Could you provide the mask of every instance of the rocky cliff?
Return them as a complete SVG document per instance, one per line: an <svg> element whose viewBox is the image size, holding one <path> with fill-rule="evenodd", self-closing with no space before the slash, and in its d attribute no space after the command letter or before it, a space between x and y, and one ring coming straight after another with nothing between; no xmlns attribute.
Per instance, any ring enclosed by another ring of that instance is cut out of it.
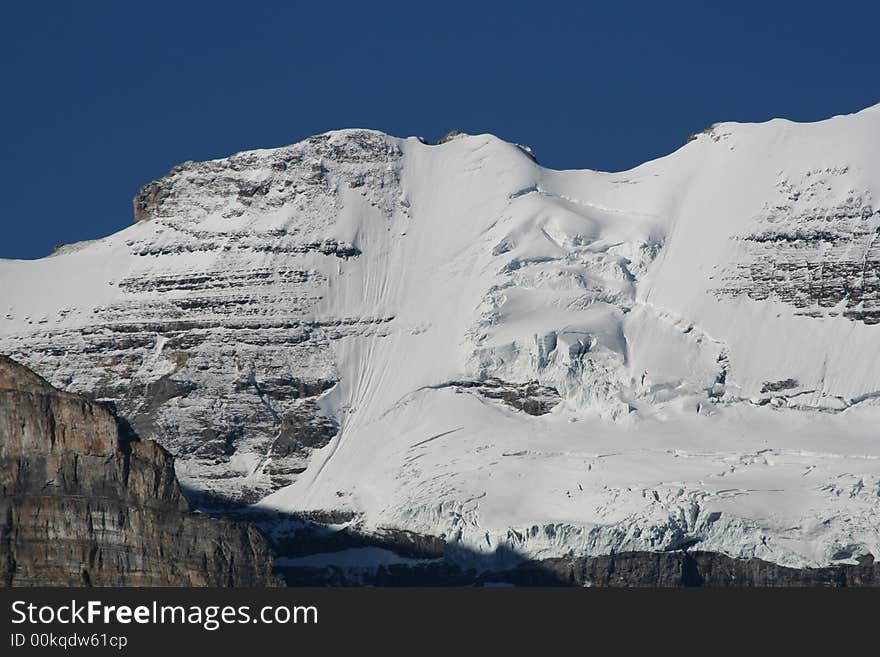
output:
<svg viewBox="0 0 880 657"><path fill-rule="evenodd" d="M393 564L367 569L288 567L280 570L290 584L306 586L482 586L503 584L524 587L536 586L693 588L770 587L812 587L835 588L880 587L880 565L867 556L858 563L815 568L789 568L758 559L734 559L720 553L675 551L671 552L635 552L584 558L565 558L527 562L511 570L481 572L464 570L444 560L413 565Z"/></svg>
<svg viewBox="0 0 880 657"><path fill-rule="evenodd" d="M710 552L675 551L662 553L627 553L589 558L557 559L527 563L500 576L504 580L521 586L552 585L618 587L644 586L653 587L862 587L880 586L880 564L874 562L873 557L867 556L852 564L844 564L819 568L789 568L758 559L734 559L722 554Z"/></svg>
<svg viewBox="0 0 880 657"><path fill-rule="evenodd" d="M6 357L0 356L0 584L9 586L262 586L274 584L271 558L264 538L249 524L195 514L184 497L175 476L172 457L154 441L140 441L112 410L78 395L57 390L34 373Z"/></svg>

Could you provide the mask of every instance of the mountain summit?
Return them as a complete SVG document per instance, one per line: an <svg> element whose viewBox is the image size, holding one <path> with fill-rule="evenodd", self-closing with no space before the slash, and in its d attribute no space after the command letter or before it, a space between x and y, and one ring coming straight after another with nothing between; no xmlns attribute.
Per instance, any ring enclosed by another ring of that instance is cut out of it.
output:
<svg viewBox="0 0 880 657"><path fill-rule="evenodd" d="M39 261L0 261L0 349L61 388L112 401L140 436L155 439L175 455L178 475L202 506L255 505L260 509L341 514L358 531L398 530L440 538L477 563L689 547L803 567L880 555L880 442L876 433L880 383L880 111L875 108L817 123L717 124L670 155L625 172L556 171L540 167L528 150L489 135L460 135L436 145L367 130L336 130L287 147L245 152L209 162L186 162L142 189L134 200L134 225L104 239L69 247Z"/></svg>

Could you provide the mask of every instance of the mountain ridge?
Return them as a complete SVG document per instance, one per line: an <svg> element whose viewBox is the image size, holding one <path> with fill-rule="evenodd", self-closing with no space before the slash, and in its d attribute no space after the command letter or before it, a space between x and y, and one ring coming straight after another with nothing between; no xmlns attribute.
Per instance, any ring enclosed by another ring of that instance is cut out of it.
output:
<svg viewBox="0 0 880 657"><path fill-rule="evenodd" d="M757 557L785 565L819 565L876 553L877 440L873 440L880 308L880 214L875 208L880 130L875 108L815 123L717 124L672 154L620 173L544 169L519 147L485 135L462 136L439 146L358 129L324 133L287 147L246 151L214 161L185 163L145 187L134 200L137 222L119 233L39 261L0 261L0 350L22 359L57 385L113 400L140 433L164 443L178 458L179 475L195 490L233 502L287 510L346 511L365 531L389 526L444 537L491 556L502 546L526 558L665 549L692 542L737 558ZM558 396L549 412L531 416L523 408L543 409Z"/></svg>

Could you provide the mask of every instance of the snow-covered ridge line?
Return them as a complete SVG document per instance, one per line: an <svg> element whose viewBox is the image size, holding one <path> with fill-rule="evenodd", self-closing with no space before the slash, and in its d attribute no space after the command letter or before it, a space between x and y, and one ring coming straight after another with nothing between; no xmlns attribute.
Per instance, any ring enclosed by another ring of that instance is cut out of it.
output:
<svg viewBox="0 0 880 657"><path fill-rule="evenodd" d="M254 502L281 510L353 511L365 528L392 527L444 537L476 554L542 556L672 548L687 545L790 564L820 564L843 554L877 553L878 471L874 424L880 380L880 215L875 205L880 183L880 112L874 109L817 123L719 124L668 156L620 173L546 170L523 148L487 135L458 135L437 146L367 130L334 131L286 147L243 152L217 160L185 163L143 188L134 201L135 224L105 239L68 247L40 261L0 261L0 349L65 388L112 400L142 435L159 440L176 455L180 477L206 504Z"/></svg>

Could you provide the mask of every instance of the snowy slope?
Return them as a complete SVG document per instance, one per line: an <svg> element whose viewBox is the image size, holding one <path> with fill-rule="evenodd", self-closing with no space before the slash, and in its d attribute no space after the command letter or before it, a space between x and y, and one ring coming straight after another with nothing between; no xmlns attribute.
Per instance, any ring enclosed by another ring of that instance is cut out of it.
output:
<svg viewBox="0 0 880 657"><path fill-rule="evenodd" d="M69 247L39 262L0 261L0 350L26 362L57 385L112 399L140 432L161 441L178 456L181 477L195 490L286 510L351 510L361 530L393 527L441 536L470 560L666 549L688 545L795 565L812 565L880 553L880 437L876 436L880 391L880 214L874 206L880 183L880 107L818 123L718 124L667 157L622 173L544 170L525 150L488 135L459 136L438 146L359 129L327 133L286 148L241 153L223 160L182 165L138 194L135 225L103 240Z"/></svg>

